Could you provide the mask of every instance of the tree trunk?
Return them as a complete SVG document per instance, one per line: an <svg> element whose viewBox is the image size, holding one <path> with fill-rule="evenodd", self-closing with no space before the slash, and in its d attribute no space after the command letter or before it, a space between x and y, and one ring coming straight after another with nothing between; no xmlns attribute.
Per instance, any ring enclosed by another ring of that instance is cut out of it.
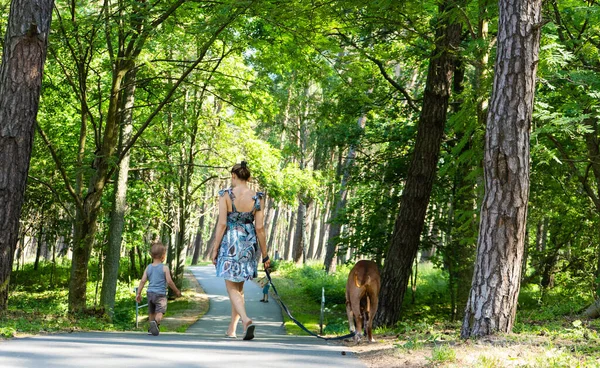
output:
<svg viewBox="0 0 600 368"><path fill-rule="evenodd" d="M315 244L317 240L316 237L319 222L318 219L319 211L319 207L316 202L312 210L312 217L310 229L310 234L311 232L309 243L309 248L307 252L307 259L315 259Z"/></svg>
<svg viewBox="0 0 600 368"><path fill-rule="evenodd" d="M488 116L484 164L485 194L481 208L477 258L472 285L460 337L483 336L498 332L511 332L514 323L519 292L529 193L529 138L535 88L535 78L538 60L541 20L541 0L499 0L498 45L493 89Z"/></svg>
<svg viewBox="0 0 600 368"><path fill-rule="evenodd" d="M134 278L138 278L137 269L136 269L135 250L135 246L131 248L130 247L129 253L130 269L131 277Z"/></svg>
<svg viewBox="0 0 600 368"><path fill-rule="evenodd" d="M455 55L460 42L461 28L456 10L461 5L444 0L439 6L439 21L436 31L436 46L430 58L428 72L415 145L400 202L400 208L395 224L391 243L387 253L381 279L380 304L375 320L377 325L393 326L399 319L402 303L418 247L437 167L439 152L445 126L453 72L455 65Z"/></svg>
<svg viewBox="0 0 600 368"><path fill-rule="evenodd" d="M54 0L13 0L11 3L0 69L0 148L0 212L0 312L6 309L8 298L8 290L14 255L19 233L19 222L30 161L34 131L38 111L43 69L47 51L47 43Z"/></svg>
<svg viewBox="0 0 600 368"><path fill-rule="evenodd" d="M307 205L300 200L299 203L297 213L295 231L293 243L293 247L292 258L293 262L297 264L301 262L303 257L304 252L306 247L306 235L305 237L306 229L306 221Z"/></svg>
<svg viewBox="0 0 600 368"><path fill-rule="evenodd" d="M284 247L285 245L284 256L284 260L290 260L292 251L294 235L293 230L294 232L294 227L296 219L296 213L290 209L290 213L288 226L287 231L284 235L285 242Z"/></svg>
<svg viewBox="0 0 600 368"><path fill-rule="evenodd" d="M43 205L40 210L39 230L38 233L37 240L36 255L34 263L34 270L38 270L39 264L39 260L41 255L43 243L43 232L44 234L43 222L44 214L43 209Z"/></svg>
<svg viewBox="0 0 600 368"><path fill-rule="evenodd" d="M270 254L273 252L273 245L275 238L278 221L279 216L281 208L281 205L276 208L273 216L271 229L269 238L268 240L267 253Z"/></svg>
<svg viewBox="0 0 600 368"><path fill-rule="evenodd" d="M119 264L127 204L126 198L130 159L130 151L127 151L118 166L116 173L115 187L108 233L108 243L106 247L100 303L110 318L112 318L115 300L119 269ZM137 69L134 68L127 73L125 80L125 89L121 103L120 114L119 114L121 122L120 127L121 131L119 149L121 150L126 143L130 140L133 129L133 110L135 98L136 78Z"/></svg>
<svg viewBox="0 0 600 368"><path fill-rule="evenodd" d="M316 252L316 258L321 259L323 252L324 244L326 244L326 241L327 233L329 225L327 217L327 211L324 211L320 223L320 225L318 244ZM324 205L324 209L328 209L327 203Z"/></svg>
<svg viewBox="0 0 600 368"><path fill-rule="evenodd" d="M202 243L202 239L205 219L206 201L203 201L200 209L201 213L199 220L198 227L194 243L194 250L192 258L191 265L197 265L201 251Z"/></svg>

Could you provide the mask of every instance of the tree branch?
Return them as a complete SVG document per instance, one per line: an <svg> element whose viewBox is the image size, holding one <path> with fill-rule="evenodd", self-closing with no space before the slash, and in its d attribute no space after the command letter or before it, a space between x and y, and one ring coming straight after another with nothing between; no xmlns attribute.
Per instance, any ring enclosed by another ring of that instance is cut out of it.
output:
<svg viewBox="0 0 600 368"><path fill-rule="evenodd" d="M54 195L60 205L65 211L69 217L73 220L75 219L74 215L71 214L71 212L65 205L61 199L59 194L54 188L54 187L47 183L35 177L28 175L28 178L41 184L48 188Z"/></svg>
<svg viewBox="0 0 600 368"><path fill-rule="evenodd" d="M586 178L583 177L575 165L573 161L571 161L568 154L565 149L559 141L552 135L552 134L548 133L544 135L547 136L550 141L552 141L563 157L569 166L573 174L577 176L586 193L592 201L599 212L600 210L600 199L598 198L589 184Z"/></svg>
<svg viewBox="0 0 600 368"><path fill-rule="evenodd" d="M38 132L44 141L49 150L57 168L60 174L64 181L66 189L73 198L78 209L83 210L83 203L81 199L77 194L71 184L59 158L47 136L38 123L35 124L35 125Z"/></svg>
<svg viewBox="0 0 600 368"><path fill-rule="evenodd" d="M407 90L392 78L389 75L385 69L383 62L368 54L347 36L338 31L337 34L352 46L364 56L371 61L377 65L383 77L396 89L404 96L408 104L414 111L418 113L421 110L415 105L414 100L410 95Z"/></svg>
<svg viewBox="0 0 600 368"><path fill-rule="evenodd" d="M222 23L214 33L210 39L204 44L204 46L195 62L187 68L177 81L168 92L167 94L157 107L144 122L124 147L120 154L117 162L110 170L108 177L110 177L125 155L129 151L145 130L159 113L170 101L175 92L191 72L195 70L196 66L203 60L210 47L216 40L223 30L237 18L240 14L246 10L246 7L241 10L239 10L233 14Z"/></svg>

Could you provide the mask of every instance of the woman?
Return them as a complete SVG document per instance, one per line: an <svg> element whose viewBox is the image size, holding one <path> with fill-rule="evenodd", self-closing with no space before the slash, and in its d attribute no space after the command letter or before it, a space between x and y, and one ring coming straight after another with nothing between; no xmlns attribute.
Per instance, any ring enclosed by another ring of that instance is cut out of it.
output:
<svg viewBox="0 0 600 368"><path fill-rule="evenodd" d="M231 171L231 188L220 190L219 215L212 255L213 264L215 264L217 276L225 279L226 286L232 307L231 320L225 336L236 338L236 326L241 318L244 328L244 340L250 340L254 338L255 327L246 313L243 286L245 281L257 277L258 265L258 252L259 246L262 256L262 261L266 269L270 266L270 260L267 254L265 230L264 225L264 194L250 189L247 184L250 177L250 171L245 160L239 164L235 164Z"/></svg>

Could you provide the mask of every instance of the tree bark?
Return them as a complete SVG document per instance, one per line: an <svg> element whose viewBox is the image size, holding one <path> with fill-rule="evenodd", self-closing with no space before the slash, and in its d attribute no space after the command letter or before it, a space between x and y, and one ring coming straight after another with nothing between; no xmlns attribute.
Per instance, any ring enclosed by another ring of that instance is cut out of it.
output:
<svg viewBox="0 0 600 368"><path fill-rule="evenodd" d="M19 222L30 161L35 124L38 111L44 63L46 58L52 11L54 4L54 0L13 0L11 3L0 69L0 251L0 313L7 308L9 285L14 253L18 240Z"/></svg>
<svg viewBox="0 0 600 368"><path fill-rule="evenodd" d="M380 304L375 320L377 325L394 325L399 319L403 300L418 247L437 167L439 152L445 126L453 73L455 66L455 55L460 42L461 30L456 8L461 5L445 0L439 6L438 12L440 19L436 31L436 46L430 58L427 77L415 146L409 166L405 185L400 202L400 208L395 224L391 243L387 253L381 278L382 282L379 300Z"/></svg>
<svg viewBox="0 0 600 368"><path fill-rule="evenodd" d="M488 115L484 163L485 193L481 209L477 257L472 285L460 337L483 336L498 332L511 332L514 323L519 292L526 225L530 165L529 142L541 26L541 0L499 0L498 44L494 82Z"/></svg>

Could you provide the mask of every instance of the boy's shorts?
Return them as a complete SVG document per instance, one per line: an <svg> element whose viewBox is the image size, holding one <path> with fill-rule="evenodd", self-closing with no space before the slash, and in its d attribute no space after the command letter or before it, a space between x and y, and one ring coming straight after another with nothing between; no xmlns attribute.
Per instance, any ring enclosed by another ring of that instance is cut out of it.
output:
<svg viewBox="0 0 600 368"><path fill-rule="evenodd" d="M148 314L161 313L165 314L167 307L167 296L163 294L159 294L151 292L147 292L148 308Z"/></svg>

